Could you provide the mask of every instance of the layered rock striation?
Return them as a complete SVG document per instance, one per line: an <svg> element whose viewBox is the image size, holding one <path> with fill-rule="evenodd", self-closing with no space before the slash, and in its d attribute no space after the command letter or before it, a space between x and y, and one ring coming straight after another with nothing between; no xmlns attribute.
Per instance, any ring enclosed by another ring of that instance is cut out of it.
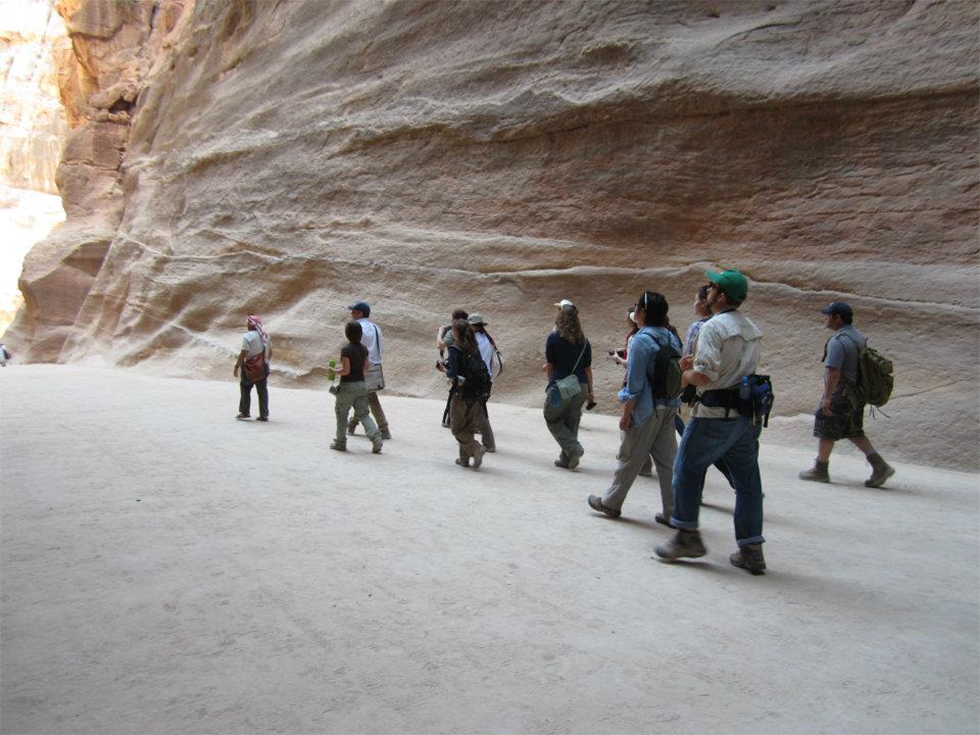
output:
<svg viewBox="0 0 980 735"><path fill-rule="evenodd" d="M345 306L357 297L371 301L387 338L386 374L391 389L407 395L438 395L443 384L432 366L434 333L456 305L483 313L508 360L495 389L496 400L533 403L542 397L543 344L560 297L575 300L598 355L621 342L626 307L646 287L666 294L679 328L692 319L688 306L707 266L738 267L753 280L745 311L766 331L765 370L775 377L779 415L801 418L814 410L820 390L822 332L818 309L833 299L849 300L873 345L896 357L898 385L888 421L874 423L873 439L913 460L980 468L976 406L978 379L978 8L974 2L495 2L255 2L114 3L90 1L64 8L80 71L71 107L79 120L58 174L69 217L63 231L32 252L21 280L28 304L15 329L33 360L99 360L177 375L226 377L248 311L262 313L276 342L276 380L310 384L341 343ZM601 408L611 411L620 369L596 361Z"/></svg>

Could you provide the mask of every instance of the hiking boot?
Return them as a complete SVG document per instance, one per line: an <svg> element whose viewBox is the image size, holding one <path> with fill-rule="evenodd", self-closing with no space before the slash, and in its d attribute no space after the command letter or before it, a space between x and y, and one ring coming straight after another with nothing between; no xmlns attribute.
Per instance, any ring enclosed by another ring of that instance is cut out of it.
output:
<svg viewBox="0 0 980 735"><path fill-rule="evenodd" d="M387 441L392 439L391 434L388 428L380 429L382 439Z"/></svg>
<svg viewBox="0 0 980 735"><path fill-rule="evenodd" d="M372 442L372 454L381 454L383 445L383 440L380 435L376 435Z"/></svg>
<svg viewBox="0 0 980 735"><path fill-rule="evenodd" d="M257 418L257 421L262 422L268 422L269 420L270 419L266 416L259 416L261 417Z"/></svg>
<svg viewBox="0 0 980 735"><path fill-rule="evenodd" d="M338 451L346 451L346 444L334 441L330 445L330 449Z"/></svg>
<svg viewBox="0 0 980 735"><path fill-rule="evenodd" d="M567 464L567 468L571 470L575 469L579 464L580 459L584 454L584 450L582 450L577 453L569 455Z"/></svg>
<svg viewBox="0 0 980 735"><path fill-rule="evenodd" d="M669 519L670 514L656 513L654 520L658 523L662 525L666 526L670 528L674 528Z"/></svg>
<svg viewBox="0 0 980 735"><path fill-rule="evenodd" d="M250 414L246 413L238 413L235 418L241 420L245 420L250 418Z"/></svg>
<svg viewBox="0 0 980 735"><path fill-rule="evenodd" d="M472 466L475 470L481 466L486 451L484 447L481 447L477 449L473 456L473 462Z"/></svg>
<svg viewBox="0 0 980 735"><path fill-rule="evenodd" d="M813 468L800 472L798 476L801 480L826 483L830 483L829 470L829 463L816 460Z"/></svg>
<svg viewBox="0 0 980 735"><path fill-rule="evenodd" d="M731 554L730 559L730 563L734 566L744 569L755 575L760 575L764 573L766 566L761 544L748 544L740 547L738 552Z"/></svg>
<svg viewBox="0 0 980 735"><path fill-rule="evenodd" d="M487 453L493 453L497 452L495 446L488 446L484 448Z"/></svg>
<svg viewBox="0 0 980 735"><path fill-rule="evenodd" d="M894 468L887 464L880 454L876 453L868 457L868 460L872 466L872 476L864 483L866 487L874 488L881 487L895 472Z"/></svg>
<svg viewBox="0 0 980 735"><path fill-rule="evenodd" d="M655 552L660 559L673 560L681 558L697 558L706 555L706 550L698 531L691 531L679 530L666 544L655 547Z"/></svg>
<svg viewBox="0 0 980 735"><path fill-rule="evenodd" d="M588 503L591 508L606 515L611 518L615 519L621 517L621 511L605 506L600 497L593 495L588 495Z"/></svg>
<svg viewBox="0 0 980 735"><path fill-rule="evenodd" d="M355 435L356 430L358 423L357 421L350 421L347 426L347 433L352 436Z"/></svg>
<svg viewBox="0 0 980 735"><path fill-rule="evenodd" d="M564 469L568 469L569 465L567 460L563 456L554 462L554 466Z"/></svg>
<svg viewBox="0 0 980 735"><path fill-rule="evenodd" d="M469 457L460 457L455 460L456 464L463 467L469 467Z"/></svg>

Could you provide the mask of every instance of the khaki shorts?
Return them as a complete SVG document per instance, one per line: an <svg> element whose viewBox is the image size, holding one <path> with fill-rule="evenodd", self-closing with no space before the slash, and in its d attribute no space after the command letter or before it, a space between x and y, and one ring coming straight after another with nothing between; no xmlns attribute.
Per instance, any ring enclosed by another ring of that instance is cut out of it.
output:
<svg viewBox="0 0 980 735"><path fill-rule="evenodd" d="M815 420L813 434L818 439L834 441L864 436L863 426L864 404L860 404L857 408L853 408L841 392L831 398L830 415L823 414L819 407L815 413Z"/></svg>

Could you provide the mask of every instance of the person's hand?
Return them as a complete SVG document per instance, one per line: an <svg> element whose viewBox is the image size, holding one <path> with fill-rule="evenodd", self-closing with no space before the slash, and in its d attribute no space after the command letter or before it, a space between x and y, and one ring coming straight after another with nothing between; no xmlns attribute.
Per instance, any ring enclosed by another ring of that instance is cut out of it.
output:
<svg viewBox="0 0 980 735"><path fill-rule="evenodd" d="M687 355L680 358L679 365L682 371L686 371L691 369L693 365L693 355Z"/></svg>
<svg viewBox="0 0 980 735"><path fill-rule="evenodd" d="M233 370L233 376L237 378L239 373L239 370L238 365L236 365Z"/></svg>
<svg viewBox="0 0 980 735"><path fill-rule="evenodd" d="M328 367L327 370L327 374L329 379L332 380L334 379L336 375L336 370L332 367Z"/></svg>
<svg viewBox="0 0 980 735"><path fill-rule="evenodd" d="M591 403L594 402L594 395L592 390L587 391L587 402Z"/></svg>
<svg viewBox="0 0 980 735"><path fill-rule="evenodd" d="M820 411L823 415L827 416L831 416L831 401L829 397L826 397L822 399L820 407Z"/></svg>
<svg viewBox="0 0 980 735"><path fill-rule="evenodd" d="M631 422L631 415L625 415L620 418L619 425L620 430L625 431L629 429Z"/></svg>

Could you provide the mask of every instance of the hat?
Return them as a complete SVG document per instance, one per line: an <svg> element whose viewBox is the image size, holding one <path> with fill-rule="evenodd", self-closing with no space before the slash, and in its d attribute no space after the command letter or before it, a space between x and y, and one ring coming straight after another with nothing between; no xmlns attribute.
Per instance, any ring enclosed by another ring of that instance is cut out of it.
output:
<svg viewBox="0 0 980 735"><path fill-rule="evenodd" d="M474 325L483 325L487 324L480 314L476 313L469 314L468 320L469 324Z"/></svg>
<svg viewBox="0 0 980 735"><path fill-rule="evenodd" d="M712 271L706 271L705 273L709 280L716 284L721 291L731 299L740 303L747 297L748 289L748 282L744 275L736 270L726 270L720 273Z"/></svg>
<svg viewBox="0 0 980 735"><path fill-rule="evenodd" d="M838 315L848 317L853 317L853 313L850 305L845 302L836 301L822 309L820 313L826 315Z"/></svg>
<svg viewBox="0 0 980 735"><path fill-rule="evenodd" d="M566 299L561 300L553 305L560 308L569 307L574 308L574 305L570 300Z"/></svg>
<svg viewBox="0 0 980 735"><path fill-rule="evenodd" d="M350 311L358 311L364 314L365 318L370 316L371 308L367 302L362 301L358 301L346 308Z"/></svg>

